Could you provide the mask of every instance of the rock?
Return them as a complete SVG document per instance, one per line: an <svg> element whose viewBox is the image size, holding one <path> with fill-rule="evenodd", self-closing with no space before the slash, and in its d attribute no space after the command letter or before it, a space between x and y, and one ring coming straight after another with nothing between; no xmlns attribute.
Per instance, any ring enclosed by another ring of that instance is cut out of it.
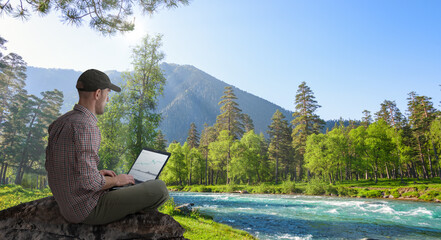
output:
<svg viewBox="0 0 441 240"><path fill-rule="evenodd" d="M175 210L179 210L181 213L185 214L189 214L192 210L192 206L194 206L194 203L189 203L185 204L175 207Z"/></svg>
<svg viewBox="0 0 441 240"><path fill-rule="evenodd" d="M83 224L75 224L67 222L61 215L57 203L53 197L49 197L18 205L0 212L0 239L94 239L185 239L183 236L185 229L169 215L163 214L157 211L153 211L128 215L124 219L104 225L95 226Z"/></svg>
<svg viewBox="0 0 441 240"><path fill-rule="evenodd" d="M242 194L248 194L248 191L247 190L243 190L239 192Z"/></svg>

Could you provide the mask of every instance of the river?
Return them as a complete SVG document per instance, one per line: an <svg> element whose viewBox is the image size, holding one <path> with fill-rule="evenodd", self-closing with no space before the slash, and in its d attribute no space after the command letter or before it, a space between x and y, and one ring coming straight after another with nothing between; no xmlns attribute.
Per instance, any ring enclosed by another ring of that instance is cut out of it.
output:
<svg viewBox="0 0 441 240"><path fill-rule="evenodd" d="M395 200L349 198L314 196L292 195L238 194L171 192L170 194L177 204L194 203L201 213L213 216L214 220L248 232L260 239L361 239L365 238L378 239L441 239L441 204L437 203L419 202Z"/></svg>

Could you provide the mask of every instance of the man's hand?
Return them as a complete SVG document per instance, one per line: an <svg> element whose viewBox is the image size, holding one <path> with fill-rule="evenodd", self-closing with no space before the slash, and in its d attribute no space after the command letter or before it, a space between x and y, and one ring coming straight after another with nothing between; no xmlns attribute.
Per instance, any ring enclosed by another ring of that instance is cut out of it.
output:
<svg viewBox="0 0 441 240"><path fill-rule="evenodd" d="M116 177L116 175L114 171L108 170L101 170L99 171L102 176L105 176Z"/></svg>
<svg viewBox="0 0 441 240"><path fill-rule="evenodd" d="M115 173L115 176L105 176L104 174L105 180L105 184L102 189L104 190L117 186L124 186L130 184L135 184L134 177L130 175L124 174L116 175Z"/></svg>
<svg viewBox="0 0 441 240"><path fill-rule="evenodd" d="M134 177L130 175L124 174L120 174L115 177L115 186L124 186L130 184L135 184Z"/></svg>

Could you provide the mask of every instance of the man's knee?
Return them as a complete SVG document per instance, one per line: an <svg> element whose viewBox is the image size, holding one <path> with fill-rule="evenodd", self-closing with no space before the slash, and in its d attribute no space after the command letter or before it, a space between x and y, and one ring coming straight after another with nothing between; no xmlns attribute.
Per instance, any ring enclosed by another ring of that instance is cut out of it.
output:
<svg viewBox="0 0 441 240"><path fill-rule="evenodd" d="M161 180L155 180L157 181L158 189L159 194L166 200L169 198L169 194L166 184Z"/></svg>

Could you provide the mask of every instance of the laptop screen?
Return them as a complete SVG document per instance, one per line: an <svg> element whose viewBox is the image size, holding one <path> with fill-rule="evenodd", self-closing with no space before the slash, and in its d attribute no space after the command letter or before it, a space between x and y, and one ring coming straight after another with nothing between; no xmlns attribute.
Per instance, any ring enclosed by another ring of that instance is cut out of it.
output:
<svg viewBox="0 0 441 240"><path fill-rule="evenodd" d="M128 174L133 176L136 181L140 182L144 182L150 180L157 179L169 157L171 153L162 152L154 150L148 149L143 149L138 157L135 161L130 170Z"/></svg>

